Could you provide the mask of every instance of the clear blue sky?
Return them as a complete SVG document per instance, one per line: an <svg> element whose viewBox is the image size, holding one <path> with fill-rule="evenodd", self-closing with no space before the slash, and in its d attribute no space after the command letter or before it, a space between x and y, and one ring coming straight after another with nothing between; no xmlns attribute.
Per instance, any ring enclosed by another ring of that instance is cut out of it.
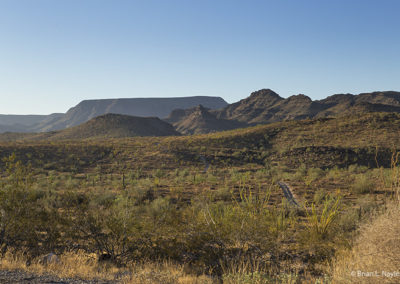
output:
<svg viewBox="0 0 400 284"><path fill-rule="evenodd" d="M314 99L320 99L335 93L356 93L379 90L400 90L400 1L380 0L373 1L363 0L258 0L227 1L221 0L106 0L0 0L0 113L33 114L45 114L65 111L82 100L100 98L180 96L205 95L220 96L229 102L237 101L262 88L271 88L283 97L303 93Z"/></svg>

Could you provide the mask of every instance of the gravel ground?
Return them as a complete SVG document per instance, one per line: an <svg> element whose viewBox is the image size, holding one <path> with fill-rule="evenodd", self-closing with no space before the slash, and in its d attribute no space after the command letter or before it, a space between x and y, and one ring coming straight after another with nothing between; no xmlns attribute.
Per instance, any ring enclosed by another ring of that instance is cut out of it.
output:
<svg viewBox="0 0 400 284"><path fill-rule="evenodd" d="M6 271L2 270L4 271L0 271L0 283L36 283L59 284L104 284L119 283L119 281L94 280L86 280L76 279L60 278L55 276L49 275L36 275L28 272L18 271Z"/></svg>

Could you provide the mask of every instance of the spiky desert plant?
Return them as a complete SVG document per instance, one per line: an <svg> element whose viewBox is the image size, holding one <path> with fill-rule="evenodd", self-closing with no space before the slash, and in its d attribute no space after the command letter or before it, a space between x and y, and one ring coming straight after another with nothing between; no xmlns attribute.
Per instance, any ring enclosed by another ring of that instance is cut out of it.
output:
<svg viewBox="0 0 400 284"><path fill-rule="evenodd" d="M309 210L305 210L307 217L307 224L310 232L313 237L324 239L327 235L329 230L332 223L339 214L339 210L340 206L341 196L333 197L328 195L324 200L321 213L317 212L319 211L314 203L311 204L311 213Z"/></svg>

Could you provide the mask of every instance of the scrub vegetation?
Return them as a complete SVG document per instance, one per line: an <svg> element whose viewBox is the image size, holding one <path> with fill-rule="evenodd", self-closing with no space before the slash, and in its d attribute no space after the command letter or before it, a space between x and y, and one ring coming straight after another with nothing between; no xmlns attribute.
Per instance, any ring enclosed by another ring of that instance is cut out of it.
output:
<svg viewBox="0 0 400 284"><path fill-rule="evenodd" d="M148 137L51 141L33 141L1 142L0 149L2 175L0 182L0 248L2 269L23 269L38 273L52 273L65 277L116 280L126 283L252 283L325 283L356 282L350 270L392 269L399 262L396 239L398 228L391 225L398 219L399 171L398 155L400 114L376 113L355 116L283 122L203 135L172 137ZM287 201L278 185L278 180L289 184L298 206ZM367 242L369 251L381 259L358 254ZM384 240L378 238L378 232L387 226L391 228ZM42 259L50 253L57 255L57 261L47 263ZM379 268L388 252L395 260L387 260L384 268ZM378 249L378 239L385 250Z"/></svg>

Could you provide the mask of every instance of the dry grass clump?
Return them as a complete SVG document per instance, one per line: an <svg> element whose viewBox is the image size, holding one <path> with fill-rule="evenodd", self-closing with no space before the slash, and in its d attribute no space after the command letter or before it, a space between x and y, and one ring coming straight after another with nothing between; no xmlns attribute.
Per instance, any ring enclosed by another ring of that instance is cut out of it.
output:
<svg viewBox="0 0 400 284"><path fill-rule="evenodd" d="M50 275L55 275L61 278L80 279L118 280L122 283L126 284L167 283L177 283L181 284L192 283L206 284L216 282L213 278L203 275L198 276L192 275L186 273L183 265L179 265L166 261L156 263L150 262L134 263L127 267L118 267L109 262L99 262L95 255L86 254L83 252L68 252L58 257L56 261L47 264L42 261L43 258L34 259L28 267L27 263L27 259L22 253L13 253L7 252L4 257L0 259L0 270L18 270L27 271L39 275L49 274Z"/></svg>
<svg viewBox="0 0 400 284"><path fill-rule="evenodd" d="M376 186L373 181L373 179L369 176L365 174L360 174L356 176L354 183L352 187L352 191L357 194L359 194L372 193Z"/></svg>
<svg viewBox="0 0 400 284"><path fill-rule="evenodd" d="M121 270L112 265L102 264L97 261L97 257L94 255L86 254L83 252L67 252L62 255L57 257L57 261L53 261L49 263L43 263L43 258L39 257L29 261L22 253L16 252L7 252L4 257L0 261L0 268L4 270L19 270L28 271L40 275L47 274L56 275L63 278L98 279L110 280L114 279L114 275L118 274ZM26 264L30 261L30 265Z"/></svg>
<svg viewBox="0 0 400 284"><path fill-rule="evenodd" d="M360 234L356 240L352 250L341 254L337 258L336 263L333 269L333 278L336 283L400 283L400 277L400 208L398 203L389 203L385 213L379 216L370 223L360 229Z"/></svg>
<svg viewBox="0 0 400 284"><path fill-rule="evenodd" d="M166 261L158 263L150 263L134 264L131 268L131 274L126 276L122 280L123 283L130 284L135 284L168 283L172 284L176 283L181 284L205 284L218 283L215 278L209 277L211 276L201 275L199 276L187 274L183 265L178 265Z"/></svg>
<svg viewBox="0 0 400 284"><path fill-rule="evenodd" d="M263 264L259 261L251 257L247 258L242 257L235 260L234 259L222 264L222 269L223 273L222 278L222 282L228 284L240 284L244 283L253 284L271 283L294 284L300 282L298 275L295 273L286 273L283 271L275 272L275 274L267 264Z"/></svg>

